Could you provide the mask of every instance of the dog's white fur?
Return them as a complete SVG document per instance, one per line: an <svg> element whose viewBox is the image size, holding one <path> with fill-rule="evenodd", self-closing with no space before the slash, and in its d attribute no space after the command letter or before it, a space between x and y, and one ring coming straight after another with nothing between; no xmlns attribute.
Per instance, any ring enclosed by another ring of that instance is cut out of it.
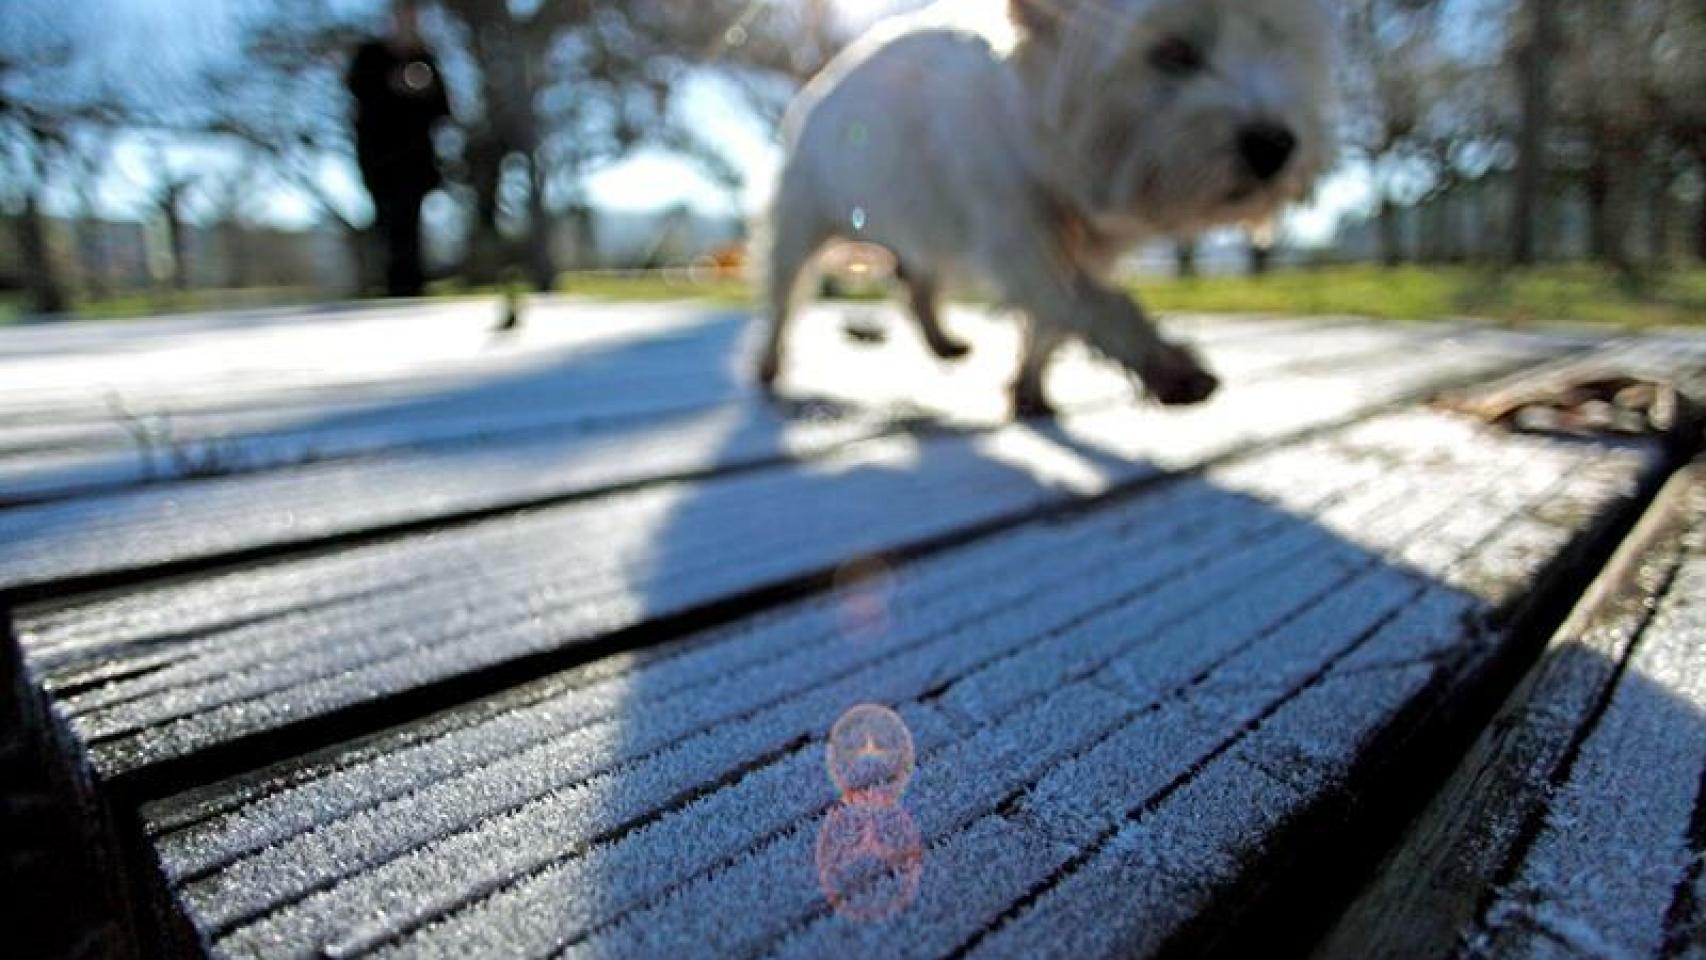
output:
<svg viewBox="0 0 1706 960"><path fill-rule="evenodd" d="M1062 340L1075 334L1132 371L1164 402L1194 402L1211 394L1217 384L1189 351L1163 340L1132 301L1106 284L1118 256L1146 238L1193 235L1213 225L1264 220L1307 191L1329 159L1327 25L1318 0L1011 0L1011 20L987 15L1000 0L971 0L983 16L952 0L920 14L883 24L840 56L804 92L788 119L789 152L772 210L768 287L772 324L760 373L767 385L776 378L800 276L822 244L835 237L878 243L895 254L929 345L944 358L965 353L936 320L941 286L967 279L982 280L1030 319L1026 351L1013 395L1019 412L1046 412L1041 375ZM1282 171L1268 179L1255 176L1238 137L1258 123L1291 131L1297 147Z"/></svg>

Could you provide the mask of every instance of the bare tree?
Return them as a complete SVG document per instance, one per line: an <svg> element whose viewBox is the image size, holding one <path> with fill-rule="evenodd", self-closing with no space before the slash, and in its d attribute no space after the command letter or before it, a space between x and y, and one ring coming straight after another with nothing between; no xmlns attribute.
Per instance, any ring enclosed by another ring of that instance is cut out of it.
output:
<svg viewBox="0 0 1706 960"><path fill-rule="evenodd" d="M734 192L744 175L674 109L685 80L699 71L719 71L760 110L790 93L796 81L818 68L836 49L823 0L778 5L738 0L634 0L620 4L557 0L521 5L501 0L440 0L428 27L445 67L458 117L451 187L468 206L470 234L464 272L474 281L492 281L515 259L541 289L553 283L552 222L590 223L584 184L589 176L647 146L668 151L696 163L713 181ZM366 217L325 187L327 158L346 164L353 151L339 75L344 58L373 22L327 0L288 0L258 13L248 27L244 61L207 80L221 95L204 127L243 140L353 237ZM517 255L507 237L519 235Z"/></svg>
<svg viewBox="0 0 1706 960"><path fill-rule="evenodd" d="M1277 231L1273 225L1262 225L1245 230L1246 262L1246 273L1252 277L1264 277L1271 271L1274 256L1278 241Z"/></svg>
<svg viewBox="0 0 1706 960"><path fill-rule="evenodd" d="M66 69L72 58L70 47L56 46L22 54L0 50L0 203L17 210L16 224L31 308L43 314L58 314L70 309L61 269L50 248L44 198L53 179L92 174L91 167L81 161L79 134L96 134L112 125L115 109L99 92L54 85L54 75ZM73 193L84 185L72 183Z"/></svg>
<svg viewBox="0 0 1706 960"><path fill-rule="evenodd" d="M1444 5L1440 0L1351 0L1340 8L1347 52L1342 81L1350 107L1346 141L1365 161L1375 189L1381 261L1391 267L1405 260L1398 210L1410 199L1403 194L1406 184L1418 181L1416 141L1432 105L1442 102L1430 86L1445 55L1438 45L1439 18Z"/></svg>
<svg viewBox="0 0 1706 960"><path fill-rule="evenodd" d="M1188 279L1197 277L1199 273L1198 261L1200 246L1199 240L1194 238L1175 240L1174 249L1175 269L1176 275L1180 278Z"/></svg>
<svg viewBox="0 0 1706 960"><path fill-rule="evenodd" d="M180 293L189 290L191 265L188 245L187 202L191 193L201 181L203 173L193 166L174 163L161 145L155 144L151 154L151 167L154 173L149 192L149 201L155 213L165 225L171 264L170 287Z"/></svg>
<svg viewBox="0 0 1706 960"><path fill-rule="evenodd" d="M91 299L102 299L110 294L112 260L109 236L105 228L98 198L100 180L111 159L111 138L103 131L97 130L67 137L65 158L79 209L76 226L77 268L81 294Z"/></svg>
<svg viewBox="0 0 1706 960"><path fill-rule="evenodd" d="M1558 9L1562 38L1558 63L1558 120L1565 136L1553 149L1554 160L1573 168L1580 180L1588 208L1591 253L1595 259L1628 273L1637 267L1630 245L1635 212L1642 208L1642 177L1650 172L1649 160L1661 134L1661 99L1653 54L1663 29L1665 0L1627 0L1617 3L1565 0Z"/></svg>
<svg viewBox="0 0 1706 960"><path fill-rule="evenodd" d="M672 111L675 96L693 70L716 69L731 76L761 110L776 100L764 79L809 77L833 52L837 43L822 0L790 5L711 0L690 4L661 0L636 0L618 5L574 0L545 0L524 14L501 0L443 0L460 27L462 40L478 75L479 113L469 119L464 164L474 195L473 274L489 276L496 258L505 164L515 160L524 175L527 266L536 283L548 286L552 273L549 227L553 207L578 208L584 204L580 185L588 175L644 146L656 146L696 162L715 180L733 189L741 174Z"/></svg>
<svg viewBox="0 0 1706 960"><path fill-rule="evenodd" d="M241 289L255 285L254 252L248 213L248 201L257 191L264 167L254 163L254 150L242 146L237 152L237 162L224 169L208 171L201 185L209 210L212 225L217 229L224 255L225 269L222 281L228 288Z"/></svg>
<svg viewBox="0 0 1706 960"><path fill-rule="evenodd" d="M1660 112L1663 131L1683 159L1694 166L1696 179L1706 187L1706 93L1706 27L1706 0L1667 0L1664 6L1663 19L1652 50L1655 102ZM1706 262L1706 189L1702 189L1692 228L1692 248L1697 258ZM1654 200L1668 210L1670 206L1667 197Z"/></svg>
<svg viewBox="0 0 1706 960"><path fill-rule="evenodd" d="M326 222L333 224L346 239L358 293L366 287L373 269L367 212L353 205L347 192L336 190L327 176L328 166L340 164L354 168L354 143L343 79L348 57L361 34L360 25L324 0L294 0L260 12L246 24L242 58L238 63L208 70L200 85L211 94L198 109L176 121L181 131L230 138L260 167L308 201Z"/></svg>
<svg viewBox="0 0 1706 960"><path fill-rule="evenodd" d="M0 195L16 212L15 222L30 310L43 314L57 314L68 310L70 303L58 265L52 255L43 203L51 173L70 152L72 130L79 121L91 118L95 110L86 103L58 98L52 87L44 85L42 78L65 70L73 58L70 46L60 43L41 47L0 50Z"/></svg>
<svg viewBox="0 0 1706 960"><path fill-rule="evenodd" d="M1552 66L1559 49L1558 0L1526 0L1526 34L1518 61L1521 73L1522 110L1512 208L1510 258L1518 266L1532 265L1537 259L1536 230L1547 168L1547 132L1551 124Z"/></svg>

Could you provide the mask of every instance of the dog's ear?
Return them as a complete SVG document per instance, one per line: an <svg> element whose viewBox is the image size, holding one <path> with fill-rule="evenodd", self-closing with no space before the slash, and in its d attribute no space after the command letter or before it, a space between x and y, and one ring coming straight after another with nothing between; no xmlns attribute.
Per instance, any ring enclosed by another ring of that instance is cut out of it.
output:
<svg viewBox="0 0 1706 960"><path fill-rule="evenodd" d="M1020 28L1033 33L1042 34L1056 31L1066 18L1070 5L1075 0L1009 0L1010 17Z"/></svg>

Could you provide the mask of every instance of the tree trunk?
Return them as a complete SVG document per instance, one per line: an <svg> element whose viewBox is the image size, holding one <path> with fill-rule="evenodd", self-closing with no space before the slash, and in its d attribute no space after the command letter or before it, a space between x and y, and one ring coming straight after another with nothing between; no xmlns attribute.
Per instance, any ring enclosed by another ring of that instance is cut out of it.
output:
<svg viewBox="0 0 1706 960"><path fill-rule="evenodd" d="M345 224L344 241L348 246L351 268L351 297L363 298L380 285L377 264L381 261L374 254L378 241L376 228L370 227L366 228Z"/></svg>
<svg viewBox="0 0 1706 960"><path fill-rule="evenodd" d="M1248 245L1248 259L1247 264L1248 274L1253 277L1259 277L1267 275L1270 271L1274 249L1274 245L1264 239L1252 237Z"/></svg>
<svg viewBox="0 0 1706 960"><path fill-rule="evenodd" d="M538 96L547 74L544 64L548 56L549 36L525 34L517 38L522 70L511 78L513 100L519 145L528 164L528 225L526 267L529 278L536 290L549 293L555 286L556 270L552 247L552 224L546 193L549 176L546 164Z"/></svg>
<svg viewBox="0 0 1706 960"><path fill-rule="evenodd" d="M528 201L529 227L527 243L527 263L529 279L538 292L549 292L555 287L556 271L552 248L552 221L546 204L545 189L546 174L541 157L542 151L536 148L529 153L529 186Z"/></svg>
<svg viewBox="0 0 1706 960"><path fill-rule="evenodd" d="M1402 265L1404 256L1399 215L1399 209L1389 196L1382 195L1378 212L1378 220L1381 262L1389 268Z"/></svg>
<svg viewBox="0 0 1706 960"><path fill-rule="evenodd" d="M1696 258L1703 263L1706 263L1706 195L1703 195L1696 213L1694 244Z"/></svg>
<svg viewBox="0 0 1706 960"><path fill-rule="evenodd" d="M1178 241L1175 246L1176 275L1181 278L1195 278L1198 274L1198 258L1199 248L1198 241L1193 239Z"/></svg>
<svg viewBox="0 0 1706 960"><path fill-rule="evenodd" d="M474 199L474 214L464 275L471 284L486 285L497 282L505 272L509 259L498 224L504 161L519 149L513 117L526 104L517 104L515 76L519 60L509 10L488 4L476 6L457 4L452 6L469 28L474 59L479 69L482 98L487 106L482 125L467 136L464 155Z"/></svg>
<svg viewBox="0 0 1706 960"><path fill-rule="evenodd" d="M225 221L220 230L223 234L227 261L226 284L233 289L243 289L251 286L250 255L250 245L248 233L239 222L233 219Z"/></svg>
<svg viewBox="0 0 1706 960"><path fill-rule="evenodd" d="M1694 226L1693 246L1696 259L1706 264L1706 190L1703 190L1696 216ZM1696 162L1697 172L1702 180L1706 182L1706 138L1697 138L1692 152Z"/></svg>
<svg viewBox="0 0 1706 960"><path fill-rule="evenodd" d="M466 164L474 195L474 215L469 241L468 256L462 272L471 284L484 285L496 282L501 272L504 260L502 239L497 224L504 148L491 132L470 134L465 151Z"/></svg>
<svg viewBox="0 0 1706 960"><path fill-rule="evenodd" d="M36 194L32 191L26 194L23 215L18 221L19 239L25 270L30 309L36 314L52 315L65 313L69 306L54 263L49 244L46 221L41 212Z"/></svg>
<svg viewBox="0 0 1706 960"><path fill-rule="evenodd" d="M1669 156L1662 155L1654 159L1652 166L1652 180L1647 204L1648 214L1648 261L1654 268L1662 268L1668 261L1670 252L1672 167Z"/></svg>
<svg viewBox="0 0 1706 960"><path fill-rule="evenodd" d="M165 196L162 205L162 211L166 221L172 264L172 288L179 292L187 291L190 284L186 226L183 221L180 208L181 193L174 189Z"/></svg>
<svg viewBox="0 0 1706 960"><path fill-rule="evenodd" d="M91 215L85 215L78 221L79 247L78 261L81 268L82 290L88 298L96 300L104 299L110 295L109 277L111 268L111 258L104 225Z"/></svg>
<svg viewBox="0 0 1706 960"><path fill-rule="evenodd" d="M1629 249L1632 220L1631 214L1640 201L1636 178L1630 174L1639 171L1639 157L1627 149L1601 148L1590 166L1587 186L1592 224L1594 260L1627 274L1634 271L1635 265Z"/></svg>
<svg viewBox="0 0 1706 960"><path fill-rule="evenodd" d="M1531 35L1522 57L1522 115L1518 146L1519 154L1512 201L1510 261L1517 266L1531 266L1538 258L1537 225L1546 171L1546 133L1551 120L1551 64L1557 52L1557 0L1527 0Z"/></svg>
<svg viewBox="0 0 1706 960"><path fill-rule="evenodd" d="M1421 233L1420 248L1418 261L1430 264L1438 264L1445 260L1444 224L1447 206L1450 201L1448 194L1439 194L1417 208Z"/></svg>
<svg viewBox="0 0 1706 960"><path fill-rule="evenodd" d="M574 240L573 266L578 269L593 269L599 267L601 259L595 211L583 200L576 200L569 205L565 215L571 229Z"/></svg>
<svg viewBox="0 0 1706 960"><path fill-rule="evenodd" d="M1590 256L1594 261L1603 263L1611 261L1613 246L1610 206L1611 180L1609 171L1602 157L1596 156L1584 174L1584 187L1589 223Z"/></svg>

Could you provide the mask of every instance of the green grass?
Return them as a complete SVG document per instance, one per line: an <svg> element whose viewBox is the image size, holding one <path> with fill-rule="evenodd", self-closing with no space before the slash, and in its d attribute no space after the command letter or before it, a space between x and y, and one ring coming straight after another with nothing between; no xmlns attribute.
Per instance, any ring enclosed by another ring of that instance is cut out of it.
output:
<svg viewBox="0 0 1706 960"><path fill-rule="evenodd" d="M620 303L692 300L735 306L748 306L752 301L751 283L742 279L690 277L685 271L660 271L646 274L590 273L566 273L559 276L553 292ZM527 284L519 282L509 286L501 283L471 284L454 279L429 283L426 295L437 298L482 297L502 297L508 289L522 294L532 292Z"/></svg>
<svg viewBox="0 0 1706 960"><path fill-rule="evenodd" d="M116 320L213 310L253 308L312 303L322 298L314 291L298 288L249 288L228 290L154 291L134 292L99 298L81 298L74 300L72 312L67 318L77 320ZM18 322L24 315L25 297L17 292L0 293L0 326Z"/></svg>
<svg viewBox="0 0 1706 960"><path fill-rule="evenodd" d="M671 270L660 275L628 276L605 274L575 274L559 277L558 292L619 302L677 299L698 299L729 306L745 306L753 301L752 283L746 279L713 277L694 279Z"/></svg>
<svg viewBox="0 0 1706 960"><path fill-rule="evenodd" d="M1474 317L1516 326L1580 323L1636 328L1660 325L1706 325L1706 268L1671 271L1633 284L1608 269L1572 264L1508 273L1480 267L1402 267L1353 266L1277 271L1265 277L1151 278L1132 282L1129 287L1152 311L1297 315L1338 314L1401 320ZM563 291L621 302L694 297L738 306L752 303L749 285L741 280L715 279L698 282L655 276L600 275L566 275L558 287Z"/></svg>
<svg viewBox="0 0 1706 960"><path fill-rule="evenodd" d="M1278 271L1266 277L1148 278L1132 282L1131 289L1152 311L1296 315L1319 314L1356 315L1401 320L1473 316L1514 326L1579 323L1635 328L1669 325L1706 325L1706 266L1666 272L1635 282L1601 268L1575 264L1508 273L1477 267L1403 267L1350 266ZM617 302L693 299L726 306L748 306L754 301L748 280L715 276L694 278L681 271L650 274L564 274L557 287L560 292ZM184 294L138 294L78 304L77 313L84 318L105 319L209 309L312 301L315 297L307 291L265 290L257 291L197 291ZM474 288L453 281L432 286L436 296L487 296L501 293L502 287ZM0 326L18 318L19 298L0 294ZM853 295L866 300L874 291L860 290Z"/></svg>
<svg viewBox="0 0 1706 960"><path fill-rule="evenodd" d="M1505 273L1471 267L1383 269L1372 265L1277 272L1262 278L1237 277L1143 280L1132 284L1133 291L1156 311L1297 314L1346 314L1405 320L1458 316L1483 318L1516 326L1558 323L1583 323L1634 328L1706 323L1706 268L1670 272L1633 284L1611 271L1587 266L1564 266Z"/></svg>
<svg viewBox="0 0 1706 960"><path fill-rule="evenodd" d="M757 301L753 281L738 276L696 275L684 270L665 270L649 272L608 272L564 273L559 276L553 292L619 303L691 300L736 307L751 307ZM428 286L429 296L501 296L506 288L500 284L471 285L448 279ZM845 283L834 299L866 302L888 299L892 292L881 282L863 282L856 285ZM515 289L522 292L527 287L518 284Z"/></svg>

